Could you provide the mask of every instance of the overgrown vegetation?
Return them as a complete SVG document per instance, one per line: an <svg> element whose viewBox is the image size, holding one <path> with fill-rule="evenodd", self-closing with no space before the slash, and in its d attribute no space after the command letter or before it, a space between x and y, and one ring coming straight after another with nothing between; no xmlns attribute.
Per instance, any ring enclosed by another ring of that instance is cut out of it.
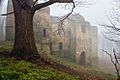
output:
<svg viewBox="0 0 120 80"><path fill-rule="evenodd" d="M65 65L68 66L69 66L73 68L77 71L80 71L82 73L87 74L85 73L91 74L95 74L93 75L99 76L105 79L106 80L116 80L117 77L113 74L109 73L105 71L103 73L103 70L102 70L96 66L88 65L84 66L84 67L78 64L77 64L69 59L68 59L65 57L58 55L55 53L52 55L52 57L48 54L50 57L54 59L54 58L58 61L60 61L60 63Z"/></svg>
<svg viewBox="0 0 120 80"><path fill-rule="evenodd" d="M66 73L61 72L48 67L43 67L45 68L41 67L38 67L35 65L31 63L24 61L17 61L14 59L9 58L8 60L8 58L4 58L0 57L0 80L79 80L79 79Z"/></svg>
<svg viewBox="0 0 120 80"><path fill-rule="evenodd" d="M41 51L41 55L49 58L53 58L52 59L57 61L62 64L66 66L69 66L75 69L75 70L80 72L84 74L82 75L90 74L96 76L100 76L100 77L105 79L106 80L116 80L116 76L113 74L105 72L107 71L103 72L103 70L102 70L96 66L89 65L88 67L88 65L83 67L83 66L80 65L75 63L74 61L70 61L72 60L67 58L68 57L63 57L63 55L58 55L58 53L52 53L52 55L48 54L50 53L47 54L47 52L44 53L45 50L43 49L44 50L39 50Z"/></svg>
<svg viewBox="0 0 120 80"><path fill-rule="evenodd" d="M29 62L23 61L25 60L19 61L18 61L13 58L6 58L0 57L0 80L81 80L78 77L70 75L66 73L58 71L50 67L39 67L36 65ZM117 78L114 75L105 73L100 70L99 68L91 66L87 67L85 66L83 67L70 61L69 59L64 58L61 56L59 56L55 54L53 55L47 54L46 50L43 49L42 51L41 49L39 50L41 55L47 58L50 58L60 63L66 65L64 66L69 66L76 70L77 71L78 71L83 75L87 75L89 74L95 76L100 76L100 77L105 79L106 80L114 80ZM0 52L5 51L11 51L12 47L12 46L11 42L1 42L0 45Z"/></svg>

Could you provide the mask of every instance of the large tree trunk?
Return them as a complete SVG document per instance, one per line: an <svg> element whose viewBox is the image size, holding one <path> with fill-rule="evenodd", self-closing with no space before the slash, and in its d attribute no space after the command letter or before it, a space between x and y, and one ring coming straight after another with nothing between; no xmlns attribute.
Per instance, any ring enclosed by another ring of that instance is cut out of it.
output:
<svg viewBox="0 0 120 80"><path fill-rule="evenodd" d="M33 27L33 17L34 13L30 10L32 9L27 8L29 9L23 9L17 1L18 0L13 0L14 11L15 17L15 32L14 45L12 53L16 53L13 55L17 55L18 57L21 56L19 57L24 56L30 56L32 54L38 54L38 53L35 41Z"/></svg>
<svg viewBox="0 0 120 80"><path fill-rule="evenodd" d="M120 80L120 78L119 73L117 79L118 80Z"/></svg>

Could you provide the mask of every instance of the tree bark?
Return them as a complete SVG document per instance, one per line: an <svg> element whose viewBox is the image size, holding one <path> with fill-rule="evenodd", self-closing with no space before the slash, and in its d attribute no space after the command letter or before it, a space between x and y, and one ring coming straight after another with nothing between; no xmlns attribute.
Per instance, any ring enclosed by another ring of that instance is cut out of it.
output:
<svg viewBox="0 0 120 80"><path fill-rule="evenodd" d="M120 80L120 77L119 74L117 80Z"/></svg>
<svg viewBox="0 0 120 80"><path fill-rule="evenodd" d="M19 58L20 54L21 56L25 56L31 54L31 53L33 54L37 53L38 54L37 48L35 42L33 27L33 16L35 12L36 11L42 8L46 7L55 3L73 3L73 0L50 0L44 3L39 3L41 4L34 5L34 1L32 0L12 0L13 4L15 19L15 36L14 45L12 53L16 53L14 55L18 56ZM23 55L21 55L22 53Z"/></svg>
<svg viewBox="0 0 120 80"><path fill-rule="evenodd" d="M38 54L38 53L35 41L33 27L33 17L34 13L29 8L23 9L19 3L18 4L17 0L12 0L13 2L14 9L15 21L15 33L14 44L13 48L12 53L16 53L13 55L17 55L18 57L21 56L30 56L30 54Z"/></svg>
<svg viewBox="0 0 120 80"><path fill-rule="evenodd" d="M117 78L117 80L120 80L120 78Z"/></svg>

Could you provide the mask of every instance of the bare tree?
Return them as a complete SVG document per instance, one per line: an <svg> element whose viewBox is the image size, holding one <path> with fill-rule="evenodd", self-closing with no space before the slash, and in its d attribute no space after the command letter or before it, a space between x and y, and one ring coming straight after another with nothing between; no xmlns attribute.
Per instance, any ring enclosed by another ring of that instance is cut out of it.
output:
<svg viewBox="0 0 120 80"><path fill-rule="evenodd" d="M77 3L81 3L85 1L86 0L16 0L12 0L13 4L14 11L12 12L7 13L10 14L14 13L15 19L15 37L14 44L12 52L15 57L15 55L19 57L21 56L22 57L27 56L33 54L39 55L38 54L37 47L36 47L34 35L33 26L33 17L36 11L43 8L53 4L56 3L65 3L72 4L72 6L73 6L71 11L63 18L61 22L71 14L72 14L73 10L74 10L76 3L77 1ZM22 52L25 55L21 55ZM41 3L40 1L41 1L43 2ZM5 15L4 13L3 15ZM21 54L18 54L19 53Z"/></svg>
<svg viewBox="0 0 120 80"><path fill-rule="evenodd" d="M102 50L104 52L110 57L110 59L116 70L117 78L117 80L120 80L120 58L118 57L118 53L114 50L116 49L113 49L113 53L109 53L108 51Z"/></svg>
<svg viewBox="0 0 120 80"><path fill-rule="evenodd" d="M110 15L110 17L107 16L109 23L108 24L104 24L100 25L103 26L106 30L107 31L103 33L103 35L105 38L106 39L109 41L113 42L116 46L112 46L116 48L116 49L119 48L120 48L120 3L119 5L120 1L120 0L115 0L115 3L116 5L113 9ZM106 50L104 50L102 51L109 55L110 58L113 65L114 65L116 72L117 76L117 80L120 80L120 53L117 53L115 49L114 50L113 48L112 53L110 53Z"/></svg>
<svg viewBox="0 0 120 80"><path fill-rule="evenodd" d="M115 0L115 5L113 9L112 10L112 11L108 17L107 15L107 18L109 22L108 24L104 24L100 25L105 27L104 28L108 31L104 32L104 37L110 41L115 42L115 44L116 44L120 47L120 45L117 44L119 44L120 44L120 3L119 5L120 1L120 0Z"/></svg>

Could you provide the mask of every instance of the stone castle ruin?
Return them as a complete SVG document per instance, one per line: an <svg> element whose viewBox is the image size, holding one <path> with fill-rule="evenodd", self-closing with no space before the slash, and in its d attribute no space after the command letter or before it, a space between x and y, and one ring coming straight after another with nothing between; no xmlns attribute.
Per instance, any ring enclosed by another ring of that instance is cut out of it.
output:
<svg viewBox="0 0 120 80"><path fill-rule="evenodd" d="M50 8L48 7L45 8L40 10L36 12L36 13L34 16L34 30L36 42L42 46L42 48L43 48L47 49L50 53L54 53L62 55L70 59L75 61L77 63L82 65L89 64L96 64L98 59L98 30L96 26L91 26L89 22L87 21L85 21L84 17L78 14L74 14L68 17L70 18L64 21L64 26L60 27L58 27L58 23L60 19L60 17L55 16L51 16L50 13ZM6 40L13 41L14 39L14 18L13 14L3 18L0 16L0 36L0 40ZM11 0L9 0L6 8L6 12L12 12L13 10L12 4ZM5 24L3 25L2 21L4 20ZM0 9L0 14L2 14L2 12ZM61 35L58 35L58 33L61 33ZM64 31L62 31L63 28ZM60 31L61 29L61 32L58 31Z"/></svg>
<svg viewBox="0 0 120 80"><path fill-rule="evenodd" d="M89 22L87 21L85 21L84 17L78 14L74 14L69 17L69 19L66 19L64 22L64 27L63 25L64 31L64 32L62 36L57 36L57 40L58 39L56 43L57 46L53 48L55 49L56 47L61 45L61 43L63 48L64 54L65 55L70 55L71 57L71 58L75 59L76 62L80 64L85 64L90 63L95 64L97 63L98 55L98 41L97 43L98 35L98 30L96 26L91 26ZM58 19L59 21L58 17L51 17L54 18L50 21L53 21L52 27L53 27L57 26L56 22L57 22ZM56 51L59 51L57 47Z"/></svg>

